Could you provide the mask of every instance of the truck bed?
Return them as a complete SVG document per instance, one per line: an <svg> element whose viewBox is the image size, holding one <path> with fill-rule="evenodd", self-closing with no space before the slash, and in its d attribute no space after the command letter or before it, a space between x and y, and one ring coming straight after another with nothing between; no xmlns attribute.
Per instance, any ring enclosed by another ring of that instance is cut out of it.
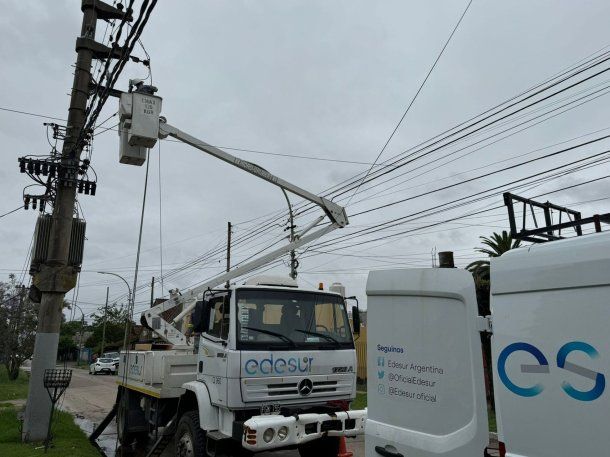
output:
<svg viewBox="0 0 610 457"><path fill-rule="evenodd" d="M184 393L183 384L196 379L196 372L197 368L196 355L189 351L170 350L166 351L131 351L121 354L121 360L119 366L119 379L117 383L126 388L137 391L156 398L176 398Z"/></svg>

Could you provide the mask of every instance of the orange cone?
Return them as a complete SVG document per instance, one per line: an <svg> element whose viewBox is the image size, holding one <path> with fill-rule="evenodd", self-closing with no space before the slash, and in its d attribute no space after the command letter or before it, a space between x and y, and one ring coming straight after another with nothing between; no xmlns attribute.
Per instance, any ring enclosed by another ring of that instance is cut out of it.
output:
<svg viewBox="0 0 610 457"><path fill-rule="evenodd" d="M339 447L339 450L337 456L338 457L353 457L353 452L347 450L346 444L346 440L344 436L340 437Z"/></svg>

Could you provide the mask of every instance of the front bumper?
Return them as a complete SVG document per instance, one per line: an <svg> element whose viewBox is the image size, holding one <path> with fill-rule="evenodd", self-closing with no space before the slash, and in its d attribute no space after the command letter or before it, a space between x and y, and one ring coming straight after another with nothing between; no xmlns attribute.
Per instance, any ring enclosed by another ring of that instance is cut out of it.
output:
<svg viewBox="0 0 610 457"><path fill-rule="evenodd" d="M322 414L310 413L286 417L279 415L273 415L255 416L247 420L244 424L244 432L242 438L242 446L246 449L253 451L260 451L283 447L298 445L315 440L324 436L340 436L353 437L363 434L367 414L366 410L342 411L331 414ZM265 431L273 428L273 438L267 442L263 438ZM278 431L285 426L289 434L282 440L278 435Z"/></svg>

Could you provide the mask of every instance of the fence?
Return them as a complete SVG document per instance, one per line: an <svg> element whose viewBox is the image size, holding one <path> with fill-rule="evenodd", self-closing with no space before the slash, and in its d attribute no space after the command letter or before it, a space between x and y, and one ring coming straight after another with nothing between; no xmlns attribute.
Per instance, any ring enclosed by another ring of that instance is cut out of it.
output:
<svg viewBox="0 0 610 457"><path fill-rule="evenodd" d="M357 379L358 383L362 384L366 384L367 374L367 328L363 326L360 330L360 336L356 338L355 344L357 359Z"/></svg>

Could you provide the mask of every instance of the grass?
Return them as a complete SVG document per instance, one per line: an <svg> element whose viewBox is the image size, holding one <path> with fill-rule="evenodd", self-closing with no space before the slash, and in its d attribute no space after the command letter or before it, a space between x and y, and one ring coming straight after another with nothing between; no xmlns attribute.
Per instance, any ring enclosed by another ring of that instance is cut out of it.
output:
<svg viewBox="0 0 610 457"><path fill-rule="evenodd" d="M358 392L356 396L356 399L351 403L350 408L354 410L358 410L363 409L367 407L367 395L366 393Z"/></svg>
<svg viewBox="0 0 610 457"><path fill-rule="evenodd" d="M20 433L20 424L17 416L18 410L7 400L26 399L28 390L28 376L23 370L15 381L9 381L5 366L0 366L0 456L22 457L51 456L99 457L99 453L89 442L86 436L74 422L73 417L68 413L56 411L54 416L52 429L53 437L53 445L45 455L42 443L34 443L22 444Z"/></svg>
<svg viewBox="0 0 610 457"><path fill-rule="evenodd" d="M53 436L52 446L46 455L42 443L34 443L22 444L20 436L20 426L17 416L17 409L10 407L0 408L0 456L22 457L49 456L99 457L99 452L91 445L86 436L74 422L71 415L60 411L56 411L53 422L52 430Z"/></svg>
<svg viewBox="0 0 610 457"><path fill-rule="evenodd" d="M358 392L355 400L351 403L350 408L354 410L364 409L367 405L367 394L363 392ZM495 412L490 408L488 411L488 426L490 432L497 432L497 428Z"/></svg>
<svg viewBox="0 0 610 457"><path fill-rule="evenodd" d="M21 371L17 379L13 381L8 379L8 373L4 365L0 365L0 401L22 399L27 397L29 378L25 372Z"/></svg>

